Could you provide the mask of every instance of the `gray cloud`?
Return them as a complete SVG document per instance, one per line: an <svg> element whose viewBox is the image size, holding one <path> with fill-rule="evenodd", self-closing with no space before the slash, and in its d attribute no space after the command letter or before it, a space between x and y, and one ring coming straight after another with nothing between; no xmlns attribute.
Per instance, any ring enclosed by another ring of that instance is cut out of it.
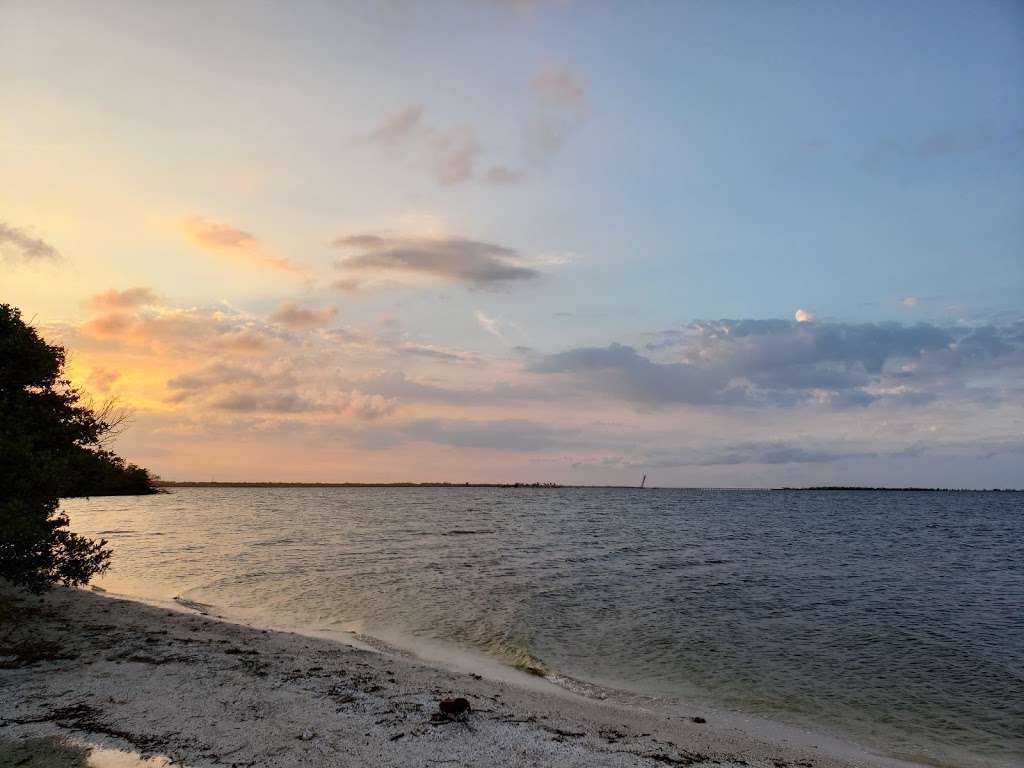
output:
<svg viewBox="0 0 1024 768"><path fill-rule="evenodd" d="M551 104L567 108L580 113L586 112L588 108L587 86L582 78L565 65L553 64L549 63L539 68L535 73L530 82L531 89L543 100Z"/></svg>
<svg viewBox="0 0 1024 768"><path fill-rule="evenodd" d="M371 131L368 137L373 142L392 145L406 141L415 137L423 128L422 118L423 114L423 106L416 105L405 108L396 113L385 118L375 129Z"/></svg>
<svg viewBox="0 0 1024 768"><path fill-rule="evenodd" d="M270 317L271 321L294 330L308 330L324 326L330 323L337 314L337 308L331 307L320 309L311 309L302 307L294 303L283 303Z"/></svg>
<svg viewBox="0 0 1024 768"><path fill-rule="evenodd" d="M920 142L917 148L918 155L925 158L972 152L986 148L1001 139L1000 133L996 131L990 126L977 126L968 130L944 130L933 133Z"/></svg>
<svg viewBox="0 0 1024 768"><path fill-rule="evenodd" d="M89 389L102 392L109 392L116 381L121 377L121 373L102 368L94 368L90 373L87 382Z"/></svg>
<svg viewBox="0 0 1024 768"><path fill-rule="evenodd" d="M510 167L491 158L483 171L478 170L485 152L474 125L467 123L439 127L427 120L422 105L411 105L385 117L378 125L364 135L365 139L393 154L409 151L430 164L436 184L450 186L476 180L493 185L511 185L521 182L526 176L525 172ZM570 136L585 120L590 108L587 83L577 73L564 64L548 63L538 68L526 85L532 102L531 114L525 126L527 150L534 160L545 160L559 150Z"/></svg>
<svg viewBox="0 0 1024 768"><path fill-rule="evenodd" d="M503 451L532 452L555 449L565 446L576 434L574 430L553 427L523 420L470 421L465 420L420 420L403 425L399 431L410 440L429 442L461 448L470 448Z"/></svg>
<svg viewBox="0 0 1024 768"><path fill-rule="evenodd" d="M241 365L229 362L216 362L189 373L172 378L166 383L172 394L168 401L176 403L191 402L215 410L242 413L295 414L299 413L346 414L363 419L373 419L390 413L396 408L396 400L374 393L368 393L351 384L331 377L317 378L316 373L291 363L258 367Z"/></svg>
<svg viewBox="0 0 1024 768"><path fill-rule="evenodd" d="M167 387L180 393L176 398L180 400L222 385L232 385L241 384L252 385L256 384L263 385L273 382L278 385L289 385L295 382L290 375L283 376L277 375L272 377L265 372L261 372L247 367L230 363L218 362L187 374L180 375L168 380Z"/></svg>
<svg viewBox="0 0 1024 768"><path fill-rule="evenodd" d="M589 110L589 101L586 82L566 65L548 64L538 69L529 83L531 91L537 98L539 107L528 127L527 139L531 153L536 159L543 159L559 151L569 137L584 121Z"/></svg>
<svg viewBox="0 0 1024 768"><path fill-rule="evenodd" d="M893 405L920 405L951 394L983 399L995 397L993 387L969 386L968 374L999 369L1024 368L1024 323L970 328L959 326L942 327L924 323L908 326L892 323L793 322L785 320L725 320L697 323L657 334L657 339L646 346L653 355L671 353L674 359L661 361L642 355L631 347L613 343L606 347L580 348L530 359L526 367L535 373L565 375L602 394L650 407L674 404L787 405L818 401L839 408L864 406L880 401Z"/></svg>
<svg viewBox="0 0 1024 768"><path fill-rule="evenodd" d="M115 311L135 309L139 307L156 305L160 303L160 298L148 287L138 287L122 290L112 289L89 297L85 302L86 306L95 311Z"/></svg>
<svg viewBox="0 0 1024 768"><path fill-rule="evenodd" d="M24 230L0 222L0 259L8 263L48 261L56 261L62 257L56 248L42 239L34 236Z"/></svg>
<svg viewBox="0 0 1024 768"><path fill-rule="evenodd" d="M362 449L379 450L416 442L428 443L460 449L521 453L530 453L563 450L590 444L578 430L553 426L523 419L489 420L455 419L423 419L370 426L366 425L337 424L326 428L325 436L342 440Z"/></svg>
<svg viewBox="0 0 1024 768"><path fill-rule="evenodd" d="M444 362L461 363L474 361L475 359L472 355L460 351L445 349L430 345L406 343L394 348L394 354L401 356L408 356L425 358Z"/></svg>
<svg viewBox="0 0 1024 768"><path fill-rule="evenodd" d="M766 465L819 463L841 461L858 458L869 458L875 456L874 452L856 451L841 451L795 445L782 441L771 442L744 442L688 459L682 458L673 464L670 460L664 460L660 466L706 466L748 464L762 464Z"/></svg>
<svg viewBox="0 0 1024 768"><path fill-rule="evenodd" d="M868 153L865 161L868 166L874 168L884 167L910 159L929 161L948 157L982 152L1012 143L1021 133L1007 127L988 124L977 124L972 126L960 126L947 128L914 138L908 137L899 140L889 139L878 142Z"/></svg>
<svg viewBox="0 0 1024 768"><path fill-rule="evenodd" d="M633 469L670 469L674 468L728 466L744 464L775 465L827 463L857 459L878 457L877 452L799 444L782 440L762 442L750 441L720 446L687 447L670 450L653 451L637 456L606 456L594 462L578 462L578 465L597 464Z"/></svg>
<svg viewBox="0 0 1024 768"><path fill-rule="evenodd" d="M435 180L439 185L450 186L469 181L475 176L477 163L482 150L474 128L470 125L462 125L442 130L429 125L424 118L424 108L414 104L388 116L367 135L368 140L381 146L396 149L408 146L424 151L429 155Z"/></svg>
<svg viewBox="0 0 1024 768"><path fill-rule="evenodd" d="M708 404L714 402L728 380L718 371L703 370L696 366L683 363L656 363L636 352L634 348L619 344L612 344L606 347L578 348L564 352L540 357L529 363L528 369L537 373L586 373L598 387L613 396L632 401L653 404L682 403Z"/></svg>
<svg viewBox="0 0 1024 768"><path fill-rule="evenodd" d="M345 272L394 272L419 274L478 286L485 286L534 279L540 276L540 271L521 265L517 252L502 246L473 240L456 238L390 237L371 235L356 235L336 239L332 245L353 253L338 260L336 267Z"/></svg>
<svg viewBox="0 0 1024 768"><path fill-rule="evenodd" d="M1012 440L918 443L883 447L871 450L859 449L838 444L827 445L795 443L791 441L746 442L718 447L691 448L649 455L646 459L631 459L631 466L661 468L747 464L774 465L827 463L861 459L892 459L929 456L940 457L967 457L985 459L1024 452L1024 440Z"/></svg>
<svg viewBox="0 0 1024 768"><path fill-rule="evenodd" d="M242 412L296 413L320 410L317 405L294 393L265 393L233 392L213 399L209 404L214 408L227 411Z"/></svg>
<svg viewBox="0 0 1024 768"><path fill-rule="evenodd" d="M432 161L435 179L439 185L449 186L465 182L474 176L476 164L481 150L475 131L470 126L463 126L444 132L435 132L430 135L430 142L432 153Z"/></svg>
<svg viewBox="0 0 1024 768"><path fill-rule="evenodd" d="M463 405L475 405L519 401L530 401L550 399L555 395L546 388L503 383L481 388L456 388L441 386L411 379L402 371L385 371L366 375L354 380L341 380L338 385L344 389L356 390L390 399Z"/></svg>
<svg viewBox="0 0 1024 768"><path fill-rule="evenodd" d="M526 176L523 172L514 170L502 165L496 165L489 168L482 176L483 180L488 183L498 185L509 185L517 183L523 180Z"/></svg>
<svg viewBox="0 0 1024 768"><path fill-rule="evenodd" d="M877 445L853 444L842 441L826 441L791 438L786 440L754 441L683 446L650 450L639 450L574 461L573 466L580 468L643 471L746 465L766 467L781 467L797 465L844 464L851 461L874 462L895 462L903 460L928 458L933 461L952 460L987 460L999 457L1010 457L1024 453L1024 439L1012 439L915 442Z"/></svg>
<svg viewBox="0 0 1024 768"><path fill-rule="evenodd" d="M410 379L402 371L390 371L369 374L356 380L341 380L340 387L348 389L358 389L362 391L380 395L387 398L397 398L424 401L446 401L451 399L451 390L433 385L420 382Z"/></svg>

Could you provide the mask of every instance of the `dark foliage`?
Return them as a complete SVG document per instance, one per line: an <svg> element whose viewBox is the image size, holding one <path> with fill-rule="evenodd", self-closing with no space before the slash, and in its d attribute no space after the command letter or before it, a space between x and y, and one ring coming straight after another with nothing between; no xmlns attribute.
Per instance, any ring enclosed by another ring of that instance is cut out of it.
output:
<svg viewBox="0 0 1024 768"><path fill-rule="evenodd" d="M17 308L0 304L0 578L36 589L58 582L70 585L83 584L108 566L110 555L106 540L94 541L68 531L68 517L57 509L60 497L112 493L149 493L155 491L146 470L127 464L101 444L114 425L106 408L98 414L82 402L82 395L64 375L65 352L63 347L47 344L34 329L24 323Z"/></svg>

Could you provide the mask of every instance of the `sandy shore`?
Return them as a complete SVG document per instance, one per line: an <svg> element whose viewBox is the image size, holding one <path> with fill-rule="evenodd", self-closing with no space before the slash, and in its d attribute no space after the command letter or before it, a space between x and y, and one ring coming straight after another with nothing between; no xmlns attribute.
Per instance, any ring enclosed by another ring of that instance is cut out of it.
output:
<svg viewBox="0 0 1024 768"><path fill-rule="evenodd" d="M650 700L619 702L577 696L541 680L491 679L426 664L407 656L358 648L337 641L261 629L81 590L56 589L39 598L0 587L0 739L8 753L43 736L71 735L99 744L166 756L175 763L193 766L588 766L750 766L754 768L813 768L909 765L863 752L828 738L690 707ZM440 699L455 696L468 698L473 711L464 722L434 720ZM44 765L39 757L8 759L25 766Z"/></svg>

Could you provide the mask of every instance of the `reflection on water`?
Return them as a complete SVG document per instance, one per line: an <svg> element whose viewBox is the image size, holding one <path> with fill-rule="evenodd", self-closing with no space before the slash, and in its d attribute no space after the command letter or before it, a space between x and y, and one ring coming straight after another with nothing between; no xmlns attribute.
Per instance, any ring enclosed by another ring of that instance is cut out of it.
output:
<svg viewBox="0 0 1024 768"><path fill-rule="evenodd" d="M252 489L179 489L161 496L73 500L64 505L77 531L109 538L115 549L114 567L100 583L110 591L210 605L212 611L277 626L355 631L395 640L438 642L482 652L509 664L646 693L702 697L716 704L836 728L907 757L963 765L1014 765L1024 750L1024 569L1024 495L1014 494L717 492L611 489L256 488Z"/></svg>

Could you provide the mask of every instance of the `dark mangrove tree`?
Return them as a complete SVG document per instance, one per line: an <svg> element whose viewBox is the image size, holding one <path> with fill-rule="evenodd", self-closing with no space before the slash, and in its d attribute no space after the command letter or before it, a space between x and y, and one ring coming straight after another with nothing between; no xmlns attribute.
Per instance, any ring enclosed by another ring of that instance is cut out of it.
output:
<svg viewBox="0 0 1024 768"><path fill-rule="evenodd" d="M69 519L58 507L61 497L155 492L151 479L145 469L129 464L104 446L104 440L116 428L118 420L109 408L92 409L64 373L65 349L42 340L36 330L22 321L19 310L0 303L0 578L36 591L54 583L80 585L107 568L111 554L105 539L92 540L69 531Z"/></svg>

